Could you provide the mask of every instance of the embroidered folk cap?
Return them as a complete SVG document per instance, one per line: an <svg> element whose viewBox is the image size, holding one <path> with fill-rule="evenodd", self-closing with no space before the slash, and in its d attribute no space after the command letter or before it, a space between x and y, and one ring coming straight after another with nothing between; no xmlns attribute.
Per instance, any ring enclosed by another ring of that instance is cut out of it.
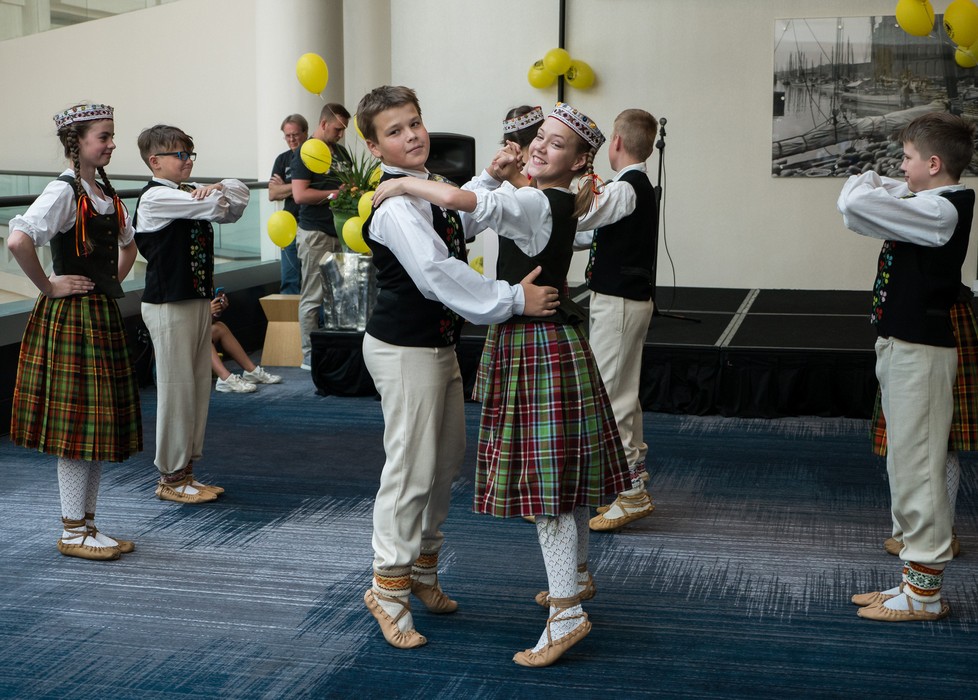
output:
<svg viewBox="0 0 978 700"><path fill-rule="evenodd" d="M108 119L113 119L113 107L102 104L79 104L71 107L53 116L57 130L76 122L93 120Z"/></svg>
<svg viewBox="0 0 978 700"><path fill-rule="evenodd" d="M537 106L525 114L517 116L511 119L504 120L503 125L503 133L512 133L534 125L545 120L541 106Z"/></svg>
<svg viewBox="0 0 978 700"><path fill-rule="evenodd" d="M564 123L584 139L596 151L604 142L605 138L595 122L575 108L564 102L558 102L549 116Z"/></svg>

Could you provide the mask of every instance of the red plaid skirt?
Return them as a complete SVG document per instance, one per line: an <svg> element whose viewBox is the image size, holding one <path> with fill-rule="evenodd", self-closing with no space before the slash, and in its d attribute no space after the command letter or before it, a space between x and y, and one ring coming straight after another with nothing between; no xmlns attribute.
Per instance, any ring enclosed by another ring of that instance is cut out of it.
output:
<svg viewBox="0 0 978 700"><path fill-rule="evenodd" d="M115 300L99 294L53 299L40 295L28 320L21 346L12 408L11 439L15 444L70 459L119 462L142 449L142 429L138 389L131 365L122 318Z"/></svg>
<svg viewBox="0 0 978 700"><path fill-rule="evenodd" d="M949 448L958 451L973 451L978 449L978 327L971 302L956 302L951 308L951 318L956 340L958 361L956 380L953 388L954 410L949 439ZM886 425L881 406L881 397L878 389L873 415L871 433L874 453L885 457L887 448Z"/></svg>
<svg viewBox="0 0 978 700"><path fill-rule="evenodd" d="M588 343L576 326L539 322L490 326L476 382L475 399L483 401L480 429L474 505L475 511L501 517L536 515L555 516L581 506L595 507L630 486L626 461L611 406Z"/></svg>

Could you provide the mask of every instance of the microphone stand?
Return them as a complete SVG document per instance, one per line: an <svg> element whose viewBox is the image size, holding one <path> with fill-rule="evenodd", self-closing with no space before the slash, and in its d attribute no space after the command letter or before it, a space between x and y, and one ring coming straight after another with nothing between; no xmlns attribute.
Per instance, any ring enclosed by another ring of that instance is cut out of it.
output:
<svg viewBox="0 0 978 700"><path fill-rule="evenodd" d="M652 262L652 287L653 317L662 317L697 323L701 323L701 319L687 317L682 315L669 313L661 313L656 302L656 285L658 250L658 234L660 221L664 222L663 207L664 190L663 185L666 129L667 118L663 117L659 119L659 138L655 146L659 153L657 183L654 190L657 207L657 228L653 243Z"/></svg>

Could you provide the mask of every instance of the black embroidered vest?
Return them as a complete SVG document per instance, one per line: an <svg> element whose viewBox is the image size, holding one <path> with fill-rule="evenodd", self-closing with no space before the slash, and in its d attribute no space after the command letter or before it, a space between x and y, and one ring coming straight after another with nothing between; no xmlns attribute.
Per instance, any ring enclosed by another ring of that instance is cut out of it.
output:
<svg viewBox="0 0 978 700"><path fill-rule="evenodd" d="M149 303L163 303L191 299L211 299L214 293L213 280L214 259L213 254L213 227L209 222L201 220L177 219L155 232L135 233L135 240L139 251L147 261L144 293L141 301ZM152 187L165 185L151 180L142 190L143 195ZM134 226L137 226L139 201L133 218Z"/></svg>
<svg viewBox="0 0 978 700"><path fill-rule="evenodd" d="M594 232L585 278L588 288L598 293L642 301L650 300L655 292L652 288L654 277L654 247L657 243L658 211L654 189L646 173L632 169L621 176L620 181L629 183L636 193L636 208L632 213L617 222L600 228Z"/></svg>
<svg viewBox="0 0 978 700"><path fill-rule="evenodd" d="M425 298L392 252L370 236L373 211L363 226L363 237L373 253L372 259L377 271L376 279L378 294L373 313L366 326L366 331L374 337L389 344L413 347L444 347L456 344L463 319L438 301ZM452 257L466 261L465 242L461 222L457 212L431 205L434 230L445 243ZM385 173L380 181L406 176Z"/></svg>
<svg viewBox="0 0 978 700"><path fill-rule="evenodd" d="M941 193L955 206L958 213L958 221L950 240L941 247L927 247L905 242L886 241L881 250L874 290L872 322L877 326L879 335L895 337L908 342L954 348L955 342L949 307L957 300L960 284L960 272L968 247L975 200L974 190L966 189Z"/></svg>

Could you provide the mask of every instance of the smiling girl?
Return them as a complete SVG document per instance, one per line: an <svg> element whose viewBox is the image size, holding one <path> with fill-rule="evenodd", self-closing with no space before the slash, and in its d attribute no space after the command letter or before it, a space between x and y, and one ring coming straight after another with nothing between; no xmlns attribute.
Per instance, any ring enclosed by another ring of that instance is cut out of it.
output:
<svg viewBox="0 0 978 700"><path fill-rule="evenodd" d="M56 456L63 527L57 546L62 555L94 560L110 560L134 549L133 542L108 537L97 530L94 521L102 461L119 462L142 449L140 406L123 325L116 299L124 296L120 281L128 275L136 255L131 220L104 172L115 148L113 108L100 104L77 104L54 116L58 135L71 166L45 188L25 214L11 219L7 247L40 294L27 322L21 346L12 410L11 438L14 443ZM48 276L41 264L36 249L50 243L54 271Z"/></svg>

